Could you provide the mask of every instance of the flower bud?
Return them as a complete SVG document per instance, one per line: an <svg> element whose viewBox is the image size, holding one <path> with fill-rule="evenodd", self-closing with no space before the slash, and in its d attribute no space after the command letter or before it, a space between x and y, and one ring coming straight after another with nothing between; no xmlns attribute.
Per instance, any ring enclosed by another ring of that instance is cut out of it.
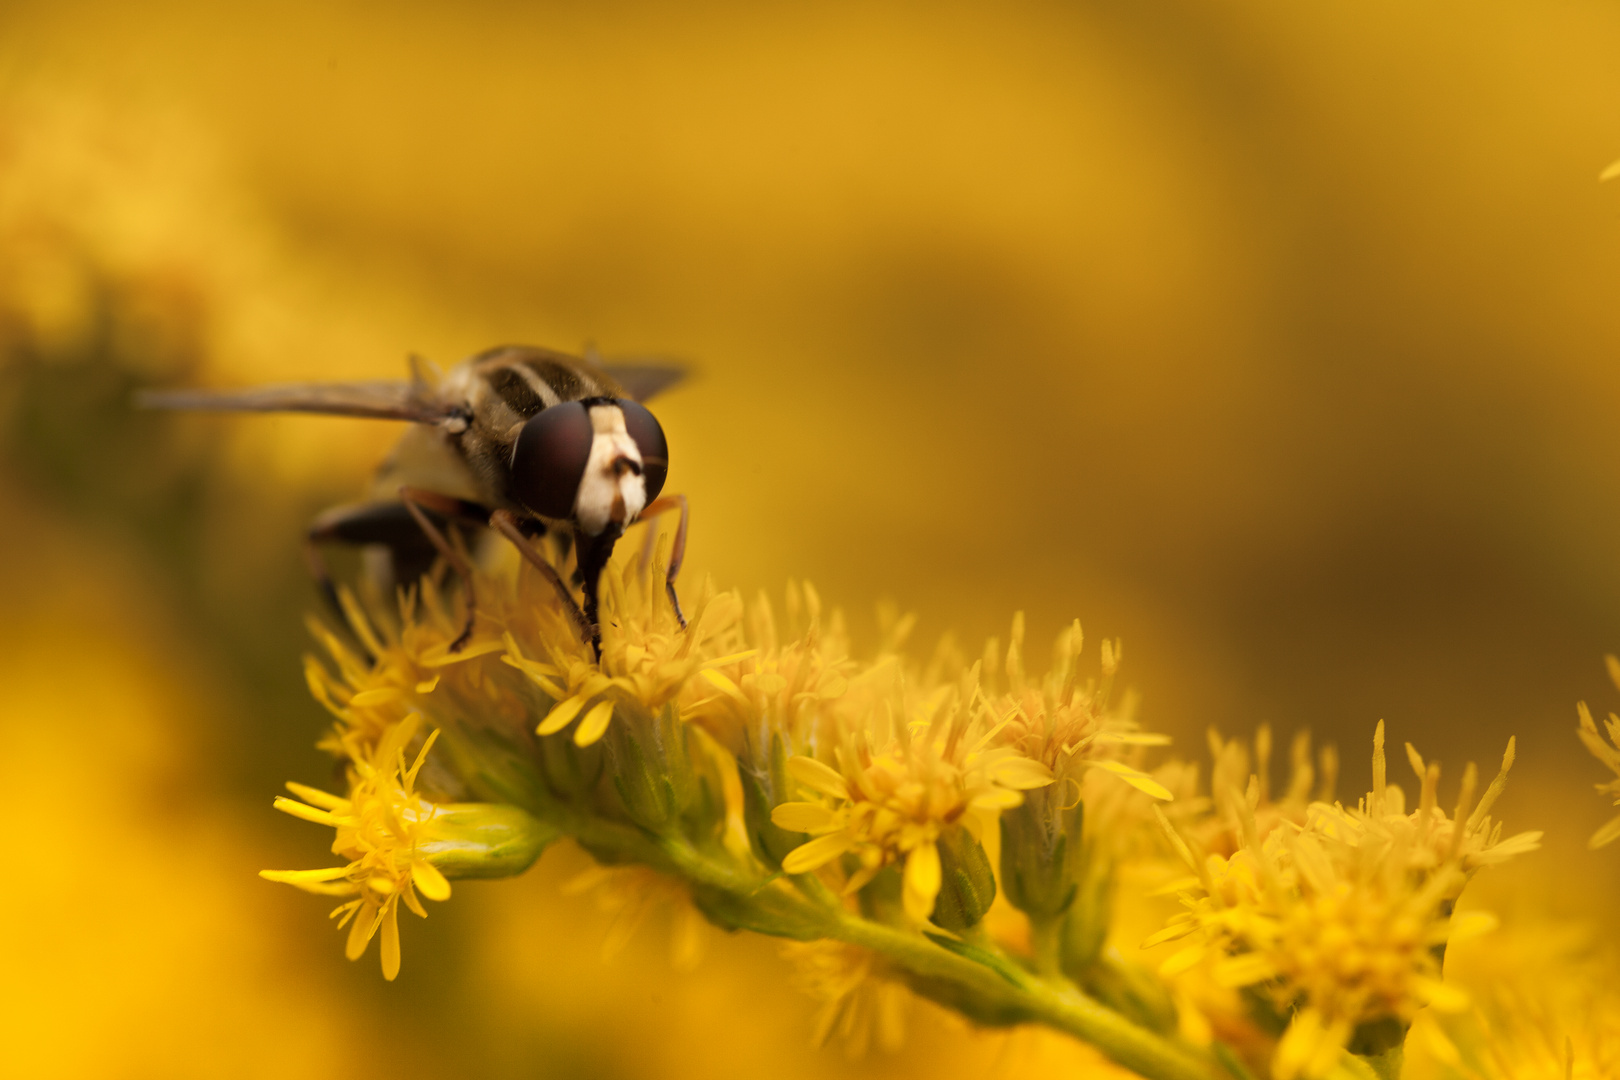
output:
<svg viewBox="0 0 1620 1080"><path fill-rule="evenodd" d="M570 738L543 737L538 740L537 754L546 789L557 798L567 801L580 797L594 788L601 777L605 752L600 742L579 748Z"/></svg>
<svg viewBox="0 0 1620 1080"><path fill-rule="evenodd" d="M501 878L520 874L531 866L547 846L561 835L560 830L537 819L517 807L501 804L475 803L453 803L434 806L432 815L420 824L416 851L447 878Z"/></svg>
<svg viewBox="0 0 1620 1080"><path fill-rule="evenodd" d="M771 821L771 812L782 803L788 801L793 791L786 769L788 755L786 747L780 735L772 732L768 746L758 756L763 759L755 762L739 758L739 773L744 799L744 816L749 838L755 853L771 871L781 870L782 858L808 840L807 834L785 830Z"/></svg>
<svg viewBox="0 0 1620 1080"><path fill-rule="evenodd" d="M983 847L967 828L959 824L942 832L937 842L940 861L941 883L931 918L934 923L950 931L961 933L977 924L988 910L996 894L996 884L992 868Z"/></svg>
<svg viewBox="0 0 1620 1080"><path fill-rule="evenodd" d="M1065 807L1062 801L1067 785L1060 783L1025 791L1022 805L1003 811L1000 819L1002 880L1009 902L1036 920L1052 920L1063 914L1074 900L1077 889L1074 866L1080 845L1084 806Z"/></svg>
<svg viewBox="0 0 1620 1080"><path fill-rule="evenodd" d="M611 725L604 740L611 791L630 820L653 832L667 832L698 802L699 786L693 766L688 731L670 706L650 715L634 705L620 704L615 707L622 713Z"/></svg>

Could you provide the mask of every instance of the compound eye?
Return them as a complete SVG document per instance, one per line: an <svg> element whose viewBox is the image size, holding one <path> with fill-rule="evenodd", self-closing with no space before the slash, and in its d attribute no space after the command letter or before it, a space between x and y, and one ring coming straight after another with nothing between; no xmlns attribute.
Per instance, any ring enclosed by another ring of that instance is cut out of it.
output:
<svg viewBox="0 0 1620 1080"><path fill-rule="evenodd" d="M513 497L531 511L546 517L567 519L572 517L582 478L591 453L594 433L588 410L581 402L560 403L544 409L524 424L514 445L511 467L511 488Z"/></svg>
<svg viewBox="0 0 1620 1080"><path fill-rule="evenodd" d="M636 444L642 458L643 476L647 504L657 498L665 482L668 469L668 448L664 433L656 418L641 404L627 399L618 399L614 402L622 412L627 432Z"/></svg>

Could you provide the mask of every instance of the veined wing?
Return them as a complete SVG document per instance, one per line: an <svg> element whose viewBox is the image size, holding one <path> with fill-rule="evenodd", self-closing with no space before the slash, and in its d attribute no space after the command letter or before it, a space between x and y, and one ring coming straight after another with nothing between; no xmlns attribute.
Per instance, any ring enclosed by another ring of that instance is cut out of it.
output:
<svg viewBox="0 0 1620 1080"><path fill-rule="evenodd" d="M633 401L643 402L682 381L688 373L687 368L671 363L603 362L599 365L621 385Z"/></svg>
<svg viewBox="0 0 1620 1080"><path fill-rule="evenodd" d="M289 384L233 390L180 389L139 391L135 397L136 405L147 408L217 411L298 412L435 423L458 414L458 404L437 398L425 384L403 380L375 380L371 381Z"/></svg>

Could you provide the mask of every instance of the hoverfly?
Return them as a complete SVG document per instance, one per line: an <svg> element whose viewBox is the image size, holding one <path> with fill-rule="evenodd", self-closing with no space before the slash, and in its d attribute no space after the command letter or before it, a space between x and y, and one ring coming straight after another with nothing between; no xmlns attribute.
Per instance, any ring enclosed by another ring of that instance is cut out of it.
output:
<svg viewBox="0 0 1620 1080"><path fill-rule="evenodd" d="M661 496L669 465L666 438L656 418L639 402L682 378L679 367L640 364L608 365L535 346L499 346L474 356L441 375L413 357L411 379L279 385L232 391L182 389L143 392L136 401L143 406L169 409L320 413L413 422L377 473L368 502L333 508L317 517L306 535L306 552L316 581L330 602L337 594L320 549L325 542L372 545L386 550L395 582L414 580L440 556L463 578L468 616L453 651L469 640L475 613L471 565L445 535L446 525L488 527L506 537L557 589L580 631L600 657L598 582L618 539L635 521L677 508L680 516L666 577L666 590L680 625L685 626L674 584L684 553L689 508L683 495ZM583 603L576 603L570 590L534 544L549 532L573 544Z"/></svg>

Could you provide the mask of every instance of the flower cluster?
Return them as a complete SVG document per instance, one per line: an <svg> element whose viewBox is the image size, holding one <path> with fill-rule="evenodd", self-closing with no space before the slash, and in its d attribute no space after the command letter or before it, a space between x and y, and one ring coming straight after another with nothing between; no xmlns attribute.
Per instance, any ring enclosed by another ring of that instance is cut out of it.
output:
<svg viewBox="0 0 1620 1080"><path fill-rule="evenodd" d="M345 865L322 869L260 872L262 877L324 895L352 897L332 912L340 928L349 927L346 954L356 960L380 930L382 966L386 979L395 979L401 963L398 918L400 904L425 919L427 913L418 896L437 901L448 900L452 890L445 873L468 876L525 869L538 856L544 831L521 810L507 806L429 802L417 791L417 781L437 737L436 731L425 736L409 765L404 752L419 733L420 718L413 713L388 729L382 740L349 760L347 798L293 782L287 786L299 799L278 797L274 805L293 816L336 829L332 852L347 860Z"/></svg>
<svg viewBox="0 0 1620 1080"><path fill-rule="evenodd" d="M1536 833L1503 839L1488 815L1513 758L1478 800L1472 765L1451 815L1438 806L1438 769L1407 748L1421 785L1415 809L1384 775L1382 725L1375 742L1375 789L1352 808L1331 801L1337 758L1295 739L1293 780L1275 796L1265 781L1272 736L1262 727L1252 747L1210 735L1215 762L1209 795L1199 794L1195 766L1146 758L1169 740L1137 726L1134 696L1114 694L1121 645L1105 640L1089 673L1078 622L1059 633L1047 671L1028 671L1023 620L971 662L947 640L923 663L904 650L912 621L883 613L878 647L863 659L842 620L808 585L789 586L784 608L699 586L687 595L691 620L683 627L664 595L658 548L647 558L614 563L602 576L602 652L597 658L549 575L499 553L458 591L431 574L389 603L341 594L345 626L313 628L330 658L305 665L311 690L336 721L321 745L342 761L348 786L342 797L300 786L277 806L335 830L339 867L264 875L346 900L338 910L353 958L380 934L385 975L399 971L398 909L449 897L451 878L519 873L555 838L571 837L601 864L576 883L615 914L615 944L653 908L674 909L682 963L693 960L698 920L797 939L787 950L823 1008L816 1034L860 1045L893 1043L903 996L915 991L991 1025L1038 1021L1076 1032L1131 1069L1190 1080L1211 1066L1172 1033L1210 1029L1197 994L1174 989L1196 971L1248 998L1249 1021L1282 1037L1233 1042L1280 1080L1329 1072L1343 1050L1403 1032L1421 1007L1462 1002L1441 978L1438 950L1460 934L1451 905L1473 871L1535 846ZM1130 958L1115 939L1114 900L1122 867L1163 864L1163 826L1194 876L1179 883L1185 910L1158 939L1193 938L1156 973Z"/></svg>
<svg viewBox="0 0 1620 1080"><path fill-rule="evenodd" d="M1354 807L1312 802L1299 822L1281 809L1263 817L1260 779L1217 800L1234 850L1197 855L1181 832L1170 830L1172 841L1196 876L1182 883L1183 912L1148 945L1193 936L1196 940L1167 959L1160 970L1169 977L1207 961L1218 984L1256 989L1269 1001L1279 1017L1293 1013L1271 1062L1275 1080L1322 1076L1337 1064L1344 1049L1358 1039L1378 1041L1380 1025L1395 1025L1385 1041L1395 1047L1420 1008L1458 1009L1467 1000L1441 981L1440 956L1448 941L1488 924L1479 918L1454 926L1453 904L1474 871L1538 847L1540 832L1502 838L1488 811L1503 787L1515 753L1511 739L1499 774L1475 804L1477 773L1469 764L1454 811L1449 817L1438 803L1439 769L1408 744L1407 756L1422 785L1418 806L1409 812L1400 785L1387 782L1382 722L1374 740L1374 789Z"/></svg>
<svg viewBox="0 0 1620 1080"><path fill-rule="evenodd" d="M961 826L978 836L999 811L1020 805L1023 790L1051 784L1053 776L1043 764L1006 747L989 747L996 731L980 731L954 701L936 700L917 705L911 714L902 713L880 734L850 732L832 752L838 768L810 756L795 756L786 766L803 791L819 799L784 803L773 809L772 820L779 828L816 836L787 855L781 863L786 873L806 873L851 852L859 867L849 875L843 891L857 893L887 866L904 863L902 899L908 916L920 923L932 917L943 878L939 842L944 832Z"/></svg>

